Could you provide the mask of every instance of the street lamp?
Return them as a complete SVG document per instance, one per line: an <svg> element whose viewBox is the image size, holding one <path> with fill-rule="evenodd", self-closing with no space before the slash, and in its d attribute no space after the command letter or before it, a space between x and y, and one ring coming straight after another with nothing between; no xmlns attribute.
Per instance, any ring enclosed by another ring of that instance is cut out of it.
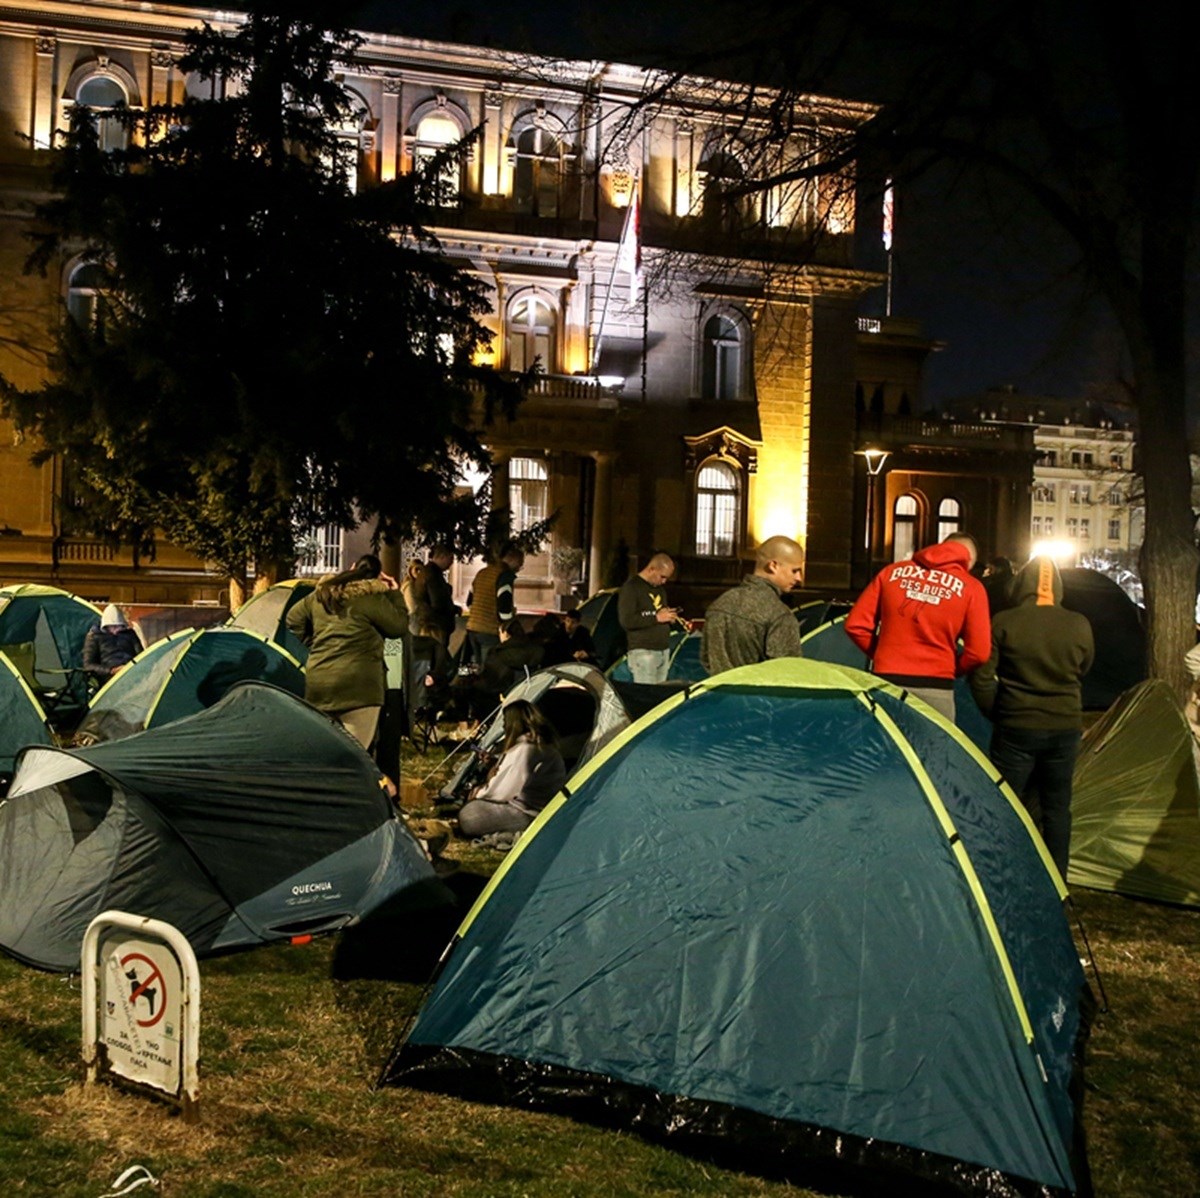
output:
<svg viewBox="0 0 1200 1198"><path fill-rule="evenodd" d="M866 514L864 536L864 547L867 552L868 573L872 564L871 544L874 503L874 495L876 480L891 452L887 450L869 446L855 452L856 456L864 457L867 473Z"/></svg>

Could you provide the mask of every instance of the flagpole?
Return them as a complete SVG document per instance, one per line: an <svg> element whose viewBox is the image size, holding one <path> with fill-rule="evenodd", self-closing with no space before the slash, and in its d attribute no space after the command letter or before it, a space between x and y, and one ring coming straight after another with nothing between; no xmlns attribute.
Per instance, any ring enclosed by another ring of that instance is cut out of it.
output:
<svg viewBox="0 0 1200 1198"><path fill-rule="evenodd" d="M625 217L610 273L600 320L597 332L590 369L590 373L595 374L598 367L605 326L614 282L621 258L620 248L626 238L633 211L633 197L631 193L630 203L626 209Z"/></svg>

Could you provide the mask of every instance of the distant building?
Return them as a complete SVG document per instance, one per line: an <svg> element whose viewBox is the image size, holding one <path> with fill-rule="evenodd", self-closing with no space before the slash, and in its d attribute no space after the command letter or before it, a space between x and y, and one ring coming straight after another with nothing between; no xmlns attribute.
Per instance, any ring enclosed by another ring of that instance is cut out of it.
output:
<svg viewBox="0 0 1200 1198"><path fill-rule="evenodd" d="M1032 427L1036 454L1031 489L1029 547L1012 546L1019 557L1039 541L1065 541L1074 545L1077 562L1094 555L1127 560L1139 550L1144 534L1144 508L1140 480L1136 472L1136 424L1129 411L1097 401L1023 395L1010 388L988 390L982 397L959 400L949 406L956 415L999 425Z"/></svg>

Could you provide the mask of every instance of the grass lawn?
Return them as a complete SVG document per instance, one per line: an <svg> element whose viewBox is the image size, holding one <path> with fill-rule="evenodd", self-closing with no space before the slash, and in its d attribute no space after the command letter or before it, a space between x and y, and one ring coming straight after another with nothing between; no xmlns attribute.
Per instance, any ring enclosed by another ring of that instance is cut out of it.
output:
<svg viewBox="0 0 1200 1198"><path fill-rule="evenodd" d="M427 916L425 924L383 942L353 933L300 948L278 947L202 962L201 1122L191 1126L151 1101L104 1086L86 1088L80 1083L79 981L42 974L0 958L0 1181L6 1194L99 1196L130 1164L141 1163L162 1180L162 1193L213 1198L384 1195L421 1196L804 1195L810 1192L686 1158L628 1135L579 1125L562 1118L485 1107L396 1087L374 1092L371 1086L398 1033L419 1002L423 981L447 925ZM1087 1118L1097 1193L1104 1198L1191 1198L1200 1192L1200 1067L1195 1049L1200 915L1082 891L1077 897L1112 1005L1093 1032ZM478 887L499 857L459 851L461 866L453 881L464 893Z"/></svg>

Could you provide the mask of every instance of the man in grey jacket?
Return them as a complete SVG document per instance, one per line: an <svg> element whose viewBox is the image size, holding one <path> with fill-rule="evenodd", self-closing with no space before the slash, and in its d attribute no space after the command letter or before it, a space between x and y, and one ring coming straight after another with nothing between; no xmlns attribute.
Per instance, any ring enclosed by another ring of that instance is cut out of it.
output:
<svg viewBox="0 0 1200 1198"><path fill-rule="evenodd" d="M721 595L707 610L702 638L701 662L710 675L740 666L776 658L802 656L800 629L794 612L783 603L781 594L801 584L804 566L803 548L787 536L774 536L763 542L757 549L755 571L737 587Z"/></svg>

